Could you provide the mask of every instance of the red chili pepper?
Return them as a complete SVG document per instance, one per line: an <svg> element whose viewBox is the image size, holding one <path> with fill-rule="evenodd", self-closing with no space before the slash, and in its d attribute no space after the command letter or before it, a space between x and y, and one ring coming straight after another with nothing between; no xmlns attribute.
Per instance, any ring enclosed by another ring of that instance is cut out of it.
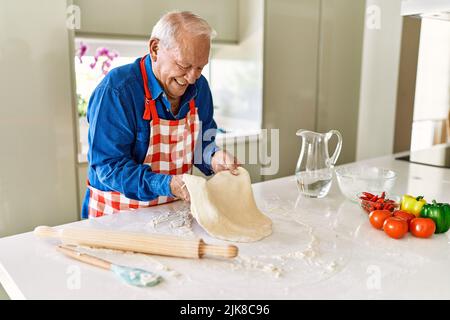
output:
<svg viewBox="0 0 450 320"><path fill-rule="evenodd" d="M363 195L367 197L372 198L374 195L368 192L363 192Z"/></svg>
<svg viewBox="0 0 450 320"><path fill-rule="evenodd" d="M360 196L361 202L361 207L368 213L375 210L385 210L394 211L396 207L396 204L394 200L386 198L386 193L387 192L383 191L380 196L372 194L368 192L362 192L362 195Z"/></svg>

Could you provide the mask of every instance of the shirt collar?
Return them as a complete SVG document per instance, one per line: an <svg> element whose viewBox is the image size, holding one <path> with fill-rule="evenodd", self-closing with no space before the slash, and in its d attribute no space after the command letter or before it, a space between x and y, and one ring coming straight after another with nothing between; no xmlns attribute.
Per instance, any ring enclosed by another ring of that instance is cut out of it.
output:
<svg viewBox="0 0 450 320"><path fill-rule="evenodd" d="M149 89L150 89L152 97L154 100L158 99L160 95L164 93L164 91L154 74L151 66L151 62L150 55L148 55L145 60L145 67L147 72ZM189 101L197 96L197 85L195 82L193 85L189 85L182 97L180 103L183 104L187 101Z"/></svg>
<svg viewBox="0 0 450 320"><path fill-rule="evenodd" d="M163 92L163 90L161 86L157 80L154 74L151 66L151 62L150 55L148 55L145 60L145 66L147 73L148 81L148 85L151 92L152 99L156 100Z"/></svg>

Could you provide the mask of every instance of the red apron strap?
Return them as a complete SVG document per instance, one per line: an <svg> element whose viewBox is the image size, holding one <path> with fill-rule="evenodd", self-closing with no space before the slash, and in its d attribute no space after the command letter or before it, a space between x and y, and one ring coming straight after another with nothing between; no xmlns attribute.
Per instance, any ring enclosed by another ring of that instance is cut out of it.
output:
<svg viewBox="0 0 450 320"><path fill-rule="evenodd" d="M144 112L143 117L144 120L150 120L151 118L151 105L150 105L152 100L147 100L149 99L145 98Z"/></svg>
<svg viewBox="0 0 450 320"><path fill-rule="evenodd" d="M149 109L150 109L151 117L155 123L159 123L159 117L156 110L156 104L155 100L150 100L150 104ZM150 118L148 119L144 119L146 120L150 120Z"/></svg>
<svg viewBox="0 0 450 320"><path fill-rule="evenodd" d="M195 101L193 97L189 102L190 113L189 114L189 118L195 120L192 122L188 121L190 129L191 139L191 152L194 153L195 141L195 128L197 124L195 122L196 116L196 112Z"/></svg>
<svg viewBox="0 0 450 320"><path fill-rule="evenodd" d="M189 106L191 114L194 114L195 111L196 113L195 102L193 97L189 102Z"/></svg>
<svg viewBox="0 0 450 320"><path fill-rule="evenodd" d="M140 64L140 68L144 83L144 85L145 97L149 99L150 101L152 98L151 93L148 87L148 79L146 70L145 65L145 58L149 55L145 55L145 56L141 58Z"/></svg>
<svg viewBox="0 0 450 320"><path fill-rule="evenodd" d="M141 58L140 65L140 69L143 79L143 84L145 95L145 106L143 117L144 120L151 120L152 118L157 121L158 117L156 110L156 104L154 100L152 99L151 92L148 86L148 78L145 66L145 60L148 55L145 55L145 56Z"/></svg>
<svg viewBox="0 0 450 320"><path fill-rule="evenodd" d="M156 104L155 100L150 100L146 98L145 99L145 108L143 118L145 120L149 120L153 119L154 121L158 121L159 119L156 110Z"/></svg>

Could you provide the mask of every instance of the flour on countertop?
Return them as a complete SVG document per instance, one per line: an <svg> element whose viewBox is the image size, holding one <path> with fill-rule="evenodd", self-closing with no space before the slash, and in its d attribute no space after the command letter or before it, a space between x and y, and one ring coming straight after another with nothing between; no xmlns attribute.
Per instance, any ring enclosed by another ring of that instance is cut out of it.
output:
<svg viewBox="0 0 450 320"><path fill-rule="evenodd" d="M256 270L265 272L273 275L274 277L279 278L284 270L280 267L270 263L264 263L263 261L253 258L246 256L240 255L235 258L231 264L232 270L242 270L240 269L249 270Z"/></svg>
<svg viewBox="0 0 450 320"><path fill-rule="evenodd" d="M320 259L319 240L314 234L312 228L308 226L309 228L310 241L307 245L306 249L302 250L294 251L278 255L260 255L252 257L243 255L240 255L231 262L231 268L234 270L240 269L262 271L271 274L276 278L279 278L282 274L293 270L293 267L287 267L290 261L294 260L299 261L305 261L308 265L320 268L322 274L328 274L338 272L338 262L334 261L327 263Z"/></svg>
<svg viewBox="0 0 450 320"><path fill-rule="evenodd" d="M193 235L192 226L193 218L190 212L189 206L185 206L177 210L173 210L158 215L151 220L146 226L153 229L169 228L171 232L180 235Z"/></svg>
<svg viewBox="0 0 450 320"><path fill-rule="evenodd" d="M294 210L296 206L296 202L295 202L291 200L283 200L277 195L274 196L264 201L263 202L261 207L262 211L271 214L280 214L284 215L288 214Z"/></svg>
<svg viewBox="0 0 450 320"><path fill-rule="evenodd" d="M264 202L262 207L263 211L272 214L282 215L291 219L295 222L306 228L309 239L305 249L274 255L266 255L248 256L240 255L231 262L231 266L233 270L240 269L262 271L273 275L274 277L279 278L282 274L293 270L292 261L304 262L315 270L319 270L319 274L328 275L338 272L340 263L344 259L340 258L332 261L323 261L320 249L320 240L314 231L313 227L293 217L293 212L298 204L295 202L282 200L278 195Z"/></svg>

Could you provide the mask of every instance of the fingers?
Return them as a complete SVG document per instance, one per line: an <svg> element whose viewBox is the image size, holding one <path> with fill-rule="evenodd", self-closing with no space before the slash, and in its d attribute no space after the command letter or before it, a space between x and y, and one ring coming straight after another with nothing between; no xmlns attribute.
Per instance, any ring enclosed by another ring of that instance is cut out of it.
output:
<svg viewBox="0 0 450 320"><path fill-rule="evenodd" d="M230 171L231 174L235 175L239 175L239 170L238 167L240 166L234 163L230 163L228 164L226 163L221 165L219 171L217 172L224 171Z"/></svg>
<svg viewBox="0 0 450 320"><path fill-rule="evenodd" d="M173 175L170 184L171 191L174 196L184 201L190 201L190 196L186 186L182 179L182 175Z"/></svg>
<svg viewBox="0 0 450 320"><path fill-rule="evenodd" d="M239 171L238 166L237 164L232 164L234 165L230 165L228 168L229 171L230 169L230 173L236 176L239 175Z"/></svg>
<svg viewBox="0 0 450 320"><path fill-rule="evenodd" d="M190 201L190 196L185 183L182 181L181 180L182 184L180 187L179 198L184 201Z"/></svg>
<svg viewBox="0 0 450 320"><path fill-rule="evenodd" d="M181 188L182 200L189 202L190 200L190 195L188 191L185 183L184 182Z"/></svg>
<svg viewBox="0 0 450 320"><path fill-rule="evenodd" d="M227 170L229 170L231 174L235 175L239 175L239 171L238 166L239 168L240 164L237 159L238 158L232 157L232 162L226 164L227 168Z"/></svg>
<svg viewBox="0 0 450 320"><path fill-rule="evenodd" d="M232 155L225 151L220 150L214 155L212 163L214 164L213 167L213 171L216 173L221 172L219 171L229 170L231 174L236 175L240 174L239 173L238 167L241 166L236 157L232 156Z"/></svg>

